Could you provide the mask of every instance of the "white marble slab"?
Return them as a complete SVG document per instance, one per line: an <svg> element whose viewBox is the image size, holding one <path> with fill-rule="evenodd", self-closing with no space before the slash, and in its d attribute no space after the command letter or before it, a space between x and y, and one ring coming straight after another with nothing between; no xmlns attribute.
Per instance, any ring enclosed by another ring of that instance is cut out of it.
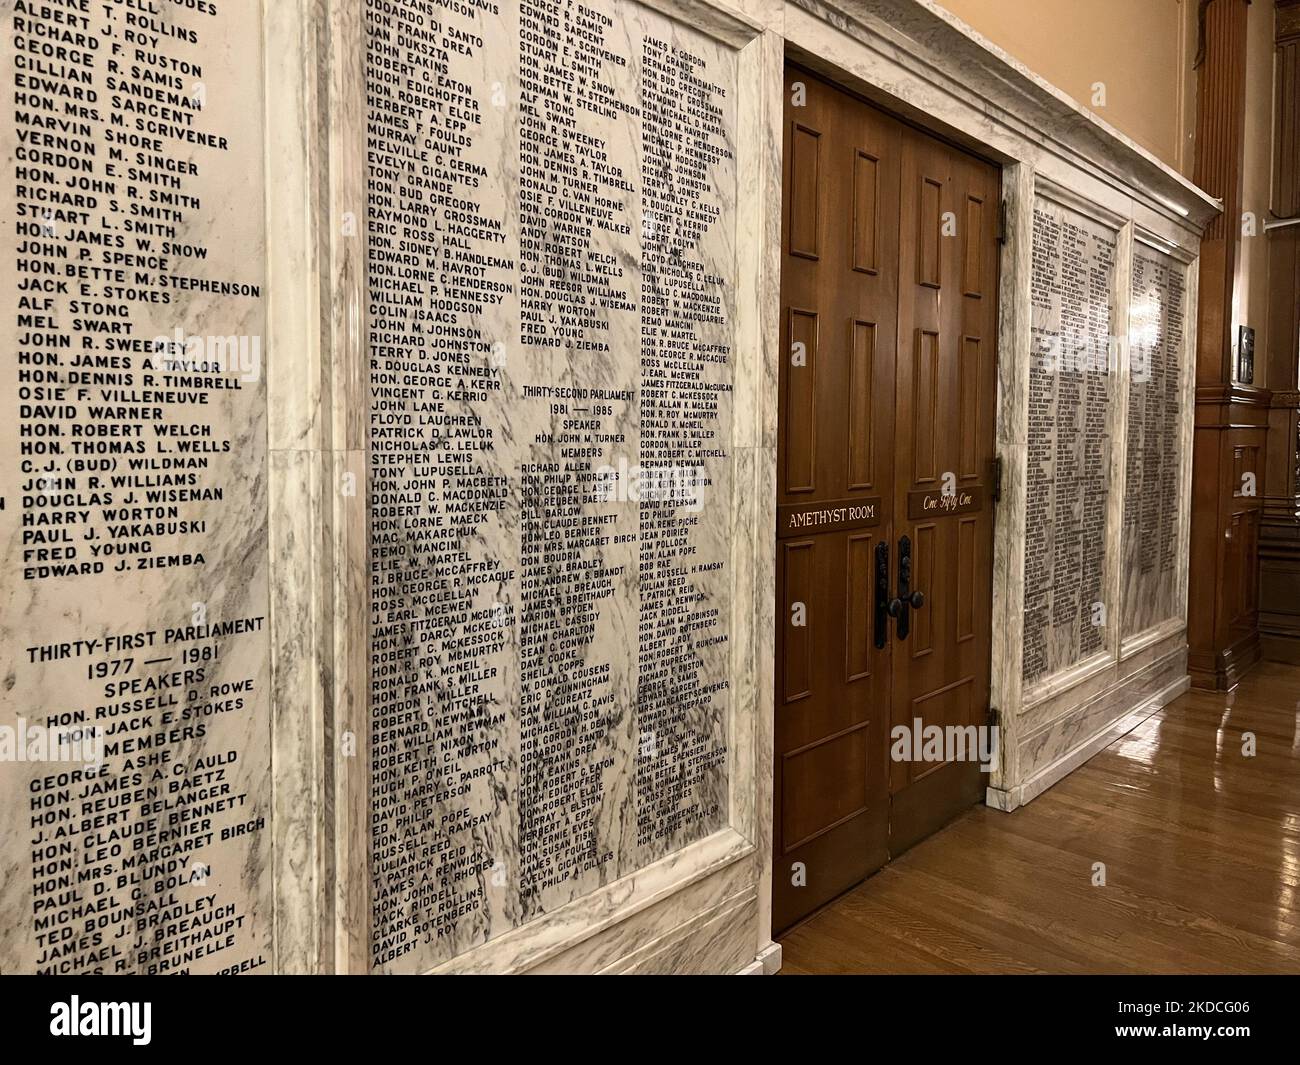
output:
<svg viewBox="0 0 1300 1065"><path fill-rule="evenodd" d="M235 0L203 11L180 5L0 5L0 71L15 104L0 121L5 224L0 225L0 284L7 308L0 354L9 406L0 424L0 638L4 668L0 728L6 734L52 728L93 743L95 755L64 745L0 758L0 971L68 974L270 972L273 962L271 647L268 569L267 383L280 354L264 343L266 292L260 11L254 0Z"/></svg>

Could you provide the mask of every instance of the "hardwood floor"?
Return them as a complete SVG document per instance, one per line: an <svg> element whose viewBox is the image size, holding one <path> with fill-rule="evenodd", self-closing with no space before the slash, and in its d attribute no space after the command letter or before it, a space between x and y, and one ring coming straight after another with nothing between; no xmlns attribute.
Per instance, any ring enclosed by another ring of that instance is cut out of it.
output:
<svg viewBox="0 0 1300 1065"><path fill-rule="evenodd" d="M1027 805L1010 814L978 806L783 937L783 973L1300 973L1300 667L1263 663L1230 694L1187 693ZM1256 755L1243 757L1243 732L1256 734ZM1096 861L1105 864L1105 886L1092 886Z"/></svg>

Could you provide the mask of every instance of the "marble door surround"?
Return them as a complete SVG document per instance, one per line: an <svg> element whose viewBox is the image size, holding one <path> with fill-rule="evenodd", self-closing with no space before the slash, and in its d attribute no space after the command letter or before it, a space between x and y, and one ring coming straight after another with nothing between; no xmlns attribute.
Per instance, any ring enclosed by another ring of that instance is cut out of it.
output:
<svg viewBox="0 0 1300 1065"><path fill-rule="evenodd" d="M996 518L992 690L1004 732L1002 764L990 780L989 803L1009 810L1029 799L1186 688L1186 568L1180 572L1176 611L1149 632L1122 632L1123 610L1112 610L1102 651L1026 686L1023 671L1032 248L1035 204L1042 198L1100 220L1114 232L1117 252L1112 331L1119 336L1118 381L1109 410L1112 440L1124 440L1128 280L1137 243L1194 268L1202 227L1217 213L1217 202L928 0L644 0L646 5L734 51L737 76L735 152L739 191L735 220L733 479L731 515L730 770L727 827L454 956L435 972L772 972L780 963L770 932L774 543L783 69L788 57L893 112L1002 164L1007 225L1001 267L997 443L1005 474ZM268 0L263 5L267 176L268 412L271 597L274 967L279 972L369 972L368 565L365 490L345 494L343 483L365 485L367 433L364 32L362 0ZM1120 597L1122 446L1110 453L1112 493L1105 554L1114 596ZM1190 462L1179 473L1180 557L1185 558ZM1188 269L1188 320L1195 321L1194 269ZM1191 403L1184 402L1182 430L1191 438Z"/></svg>

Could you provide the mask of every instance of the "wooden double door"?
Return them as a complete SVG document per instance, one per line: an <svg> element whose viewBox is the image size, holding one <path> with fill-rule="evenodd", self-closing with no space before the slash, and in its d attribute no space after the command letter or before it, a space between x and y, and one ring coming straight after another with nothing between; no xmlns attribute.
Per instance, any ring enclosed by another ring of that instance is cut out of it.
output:
<svg viewBox="0 0 1300 1065"><path fill-rule="evenodd" d="M786 76L781 365L779 388L773 923L779 932L859 881L980 798L988 777L975 759L918 758L928 726L984 726L988 723L1000 170L995 166L904 123L802 70L789 66Z"/></svg>

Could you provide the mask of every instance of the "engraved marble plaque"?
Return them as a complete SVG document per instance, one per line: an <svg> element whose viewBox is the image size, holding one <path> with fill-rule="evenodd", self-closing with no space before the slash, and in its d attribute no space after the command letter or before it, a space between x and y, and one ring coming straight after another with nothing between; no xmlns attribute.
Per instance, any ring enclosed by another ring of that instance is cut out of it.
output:
<svg viewBox="0 0 1300 1065"><path fill-rule="evenodd" d="M261 5L251 0L201 2L0 2L0 66L10 102L0 125L7 209L0 214L0 283L6 299L0 353L5 383L0 435L1 640L0 740L0 971L62 974L265 972L270 966L270 816L265 438Z"/></svg>
<svg viewBox="0 0 1300 1065"><path fill-rule="evenodd" d="M1032 334L1029 391L1023 676L1028 683L1055 673L1104 649L1107 605L1105 598L1106 515L1110 481L1111 442L1108 430L1114 362L1112 332L1116 253L1115 233L1104 225L1042 197L1034 206L1032 286Z"/></svg>
<svg viewBox="0 0 1300 1065"><path fill-rule="evenodd" d="M634 1L409 4L365 2L370 390L371 806L372 965L381 971L418 972L556 909L726 826L728 777L732 330L735 259L735 54L725 45Z"/></svg>
<svg viewBox="0 0 1300 1065"><path fill-rule="evenodd" d="M1138 241L1134 249L1130 313L1130 377L1126 434L1125 489L1123 521L1124 634L1140 633L1179 614L1178 564L1183 452L1183 386L1186 265Z"/></svg>

